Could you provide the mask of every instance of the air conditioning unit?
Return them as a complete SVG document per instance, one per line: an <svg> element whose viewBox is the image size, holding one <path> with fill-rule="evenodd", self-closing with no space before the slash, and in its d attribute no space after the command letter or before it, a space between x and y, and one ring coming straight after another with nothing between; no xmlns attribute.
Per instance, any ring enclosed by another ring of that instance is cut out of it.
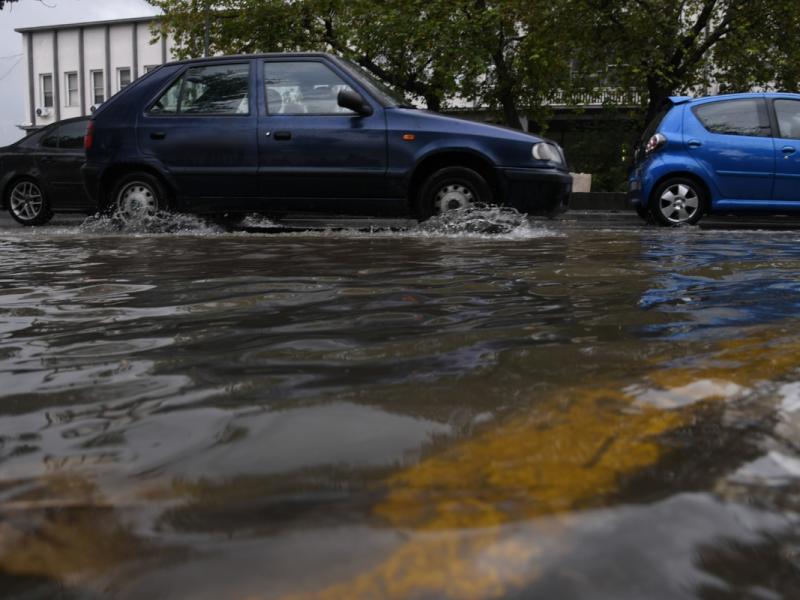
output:
<svg viewBox="0 0 800 600"><path fill-rule="evenodd" d="M50 116L51 112L51 108L41 107L36 109L36 115L42 117L46 117Z"/></svg>
<svg viewBox="0 0 800 600"><path fill-rule="evenodd" d="M90 112L93 113L102 105L100 104L94 104L90 106Z"/></svg>

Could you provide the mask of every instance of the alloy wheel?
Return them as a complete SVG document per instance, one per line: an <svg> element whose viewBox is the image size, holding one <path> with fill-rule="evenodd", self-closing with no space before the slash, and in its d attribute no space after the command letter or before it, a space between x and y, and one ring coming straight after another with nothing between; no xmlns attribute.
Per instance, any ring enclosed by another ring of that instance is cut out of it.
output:
<svg viewBox="0 0 800 600"><path fill-rule="evenodd" d="M690 222L700 209L700 198L696 191L688 185L683 183L677 183L666 188L659 199L659 210L665 219L669 222L675 224L681 224Z"/></svg>
<svg viewBox="0 0 800 600"><path fill-rule="evenodd" d="M41 215L45 205L43 195L38 185L30 181L22 181L17 184L11 192L9 205L12 212L17 218L23 221L32 221Z"/></svg>

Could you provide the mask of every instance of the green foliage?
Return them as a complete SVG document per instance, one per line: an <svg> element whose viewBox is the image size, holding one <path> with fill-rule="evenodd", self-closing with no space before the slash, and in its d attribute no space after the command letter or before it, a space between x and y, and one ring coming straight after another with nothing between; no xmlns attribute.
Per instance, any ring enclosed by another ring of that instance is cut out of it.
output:
<svg viewBox="0 0 800 600"><path fill-rule="evenodd" d="M503 111L505 123L519 128L519 108L538 109L552 90L569 86L570 44L562 43L563 28L558 28L573 0L557 3L544 0L148 0L164 11L164 26L175 35L182 56L202 54L205 9L210 10L211 53L329 50L348 57L412 98L422 98L434 110L453 103L475 102Z"/></svg>

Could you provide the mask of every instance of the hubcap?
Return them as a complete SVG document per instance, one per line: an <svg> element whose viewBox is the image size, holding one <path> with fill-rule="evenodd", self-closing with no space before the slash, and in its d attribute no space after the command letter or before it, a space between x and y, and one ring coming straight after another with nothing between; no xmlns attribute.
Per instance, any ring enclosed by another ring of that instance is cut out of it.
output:
<svg viewBox="0 0 800 600"><path fill-rule="evenodd" d="M14 215L23 220L29 221L35 219L41 214L44 204L44 200L41 191L37 185L31 182L25 181L17 184L13 189L10 196L10 208Z"/></svg>
<svg viewBox="0 0 800 600"><path fill-rule="evenodd" d="M447 211L468 208L472 207L474 203L474 196L472 191L468 188L459 184L451 184L443 187L437 194L434 202L435 206L439 213L443 213Z"/></svg>
<svg viewBox="0 0 800 600"><path fill-rule="evenodd" d="M145 217L154 216L158 210L158 205L155 193L148 185L141 182L132 182L125 186L120 192L117 199L115 215L124 222L129 222L139 220Z"/></svg>
<svg viewBox="0 0 800 600"><path fill-rule="evenodd" d="M667 188L660 197L659 206L661 213L669 222L678 224L687 222L695 216L700 207L700 203L698 195L692 188L685 184L676 184Z"/></svg>

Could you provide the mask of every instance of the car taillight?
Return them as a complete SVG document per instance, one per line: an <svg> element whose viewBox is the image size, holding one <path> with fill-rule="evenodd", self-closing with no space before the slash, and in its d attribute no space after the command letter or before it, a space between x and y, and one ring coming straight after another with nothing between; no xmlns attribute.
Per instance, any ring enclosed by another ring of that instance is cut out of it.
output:
<svg viewBox="0 0 800 600"><path fill-rule="evenodd" d="M657 133L650 138L647 143L645 147L645 154L649 155L657 151L663 147L668 141L666 137L662 133Z"/></svg>
<svg viewBox="0 0 800 600"><path fill-rule="evenodd" d="M94 129L94 125L93 121L88 121L86 132L84 138L84 149L87 151L91 149L93 145Z"/></svg>

